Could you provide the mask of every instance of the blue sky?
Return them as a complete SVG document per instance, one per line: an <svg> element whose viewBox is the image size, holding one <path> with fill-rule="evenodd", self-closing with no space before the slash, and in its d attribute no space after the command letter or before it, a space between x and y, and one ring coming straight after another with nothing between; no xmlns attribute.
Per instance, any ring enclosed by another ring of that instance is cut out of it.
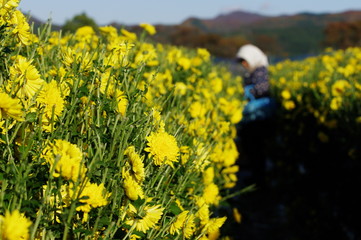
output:
<svg viewBox="0 0 361 240"><path fill-rule="evenodd" d="M330 13L341 12L347 10L361 10L361 0L341 0L336 1L328 0L301 0L297 1L289 0L249 0L247 1L233 0L142 0L22 0L19 6L20 10L44 21L51 19L54 24L62 24L76 15L85 12L88 16L92 18L100 25L106 25L112 22L116 22L126 24L138 24L144 22L155 24L175 24L180 23L189 17L199 17L204 19L216 17L220 14L236 10L242 10L272 16L284 14L293 14L302 12L321 13L327 12Z"/></svg>

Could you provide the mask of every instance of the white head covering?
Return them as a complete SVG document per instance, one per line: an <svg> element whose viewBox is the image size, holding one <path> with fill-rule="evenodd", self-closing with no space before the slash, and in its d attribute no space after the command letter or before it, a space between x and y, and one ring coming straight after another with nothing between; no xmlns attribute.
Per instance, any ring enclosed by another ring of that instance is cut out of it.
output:
<svg viewBox="0 0 361 240"><path fill-rule="evenodd" d="M246 60L251 68L251 72L253 72L256 68L264 66L267 67L268 65L268 60L266 55L257 47L251 44L247 44L242 46L239 50L236 55L236 58L240 58Z"/></svg>

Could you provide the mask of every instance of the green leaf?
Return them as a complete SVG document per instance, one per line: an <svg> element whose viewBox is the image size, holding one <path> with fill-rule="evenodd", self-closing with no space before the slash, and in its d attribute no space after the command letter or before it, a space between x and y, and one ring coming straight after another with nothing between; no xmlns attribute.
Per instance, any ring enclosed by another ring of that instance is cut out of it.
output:
<svg viewBox="0 0 361 240"><path fill-rule="evenodd" d="M138 199L132 202L132 204L138 211L140 207L145 203L145 199L142 199L138 197Z"/></svg>
<svg viewBox="0 0 361 240"><path fill-rule="evenodd" d="M31 122L35 122L36 118L37 120L36 113L34 112L29 113L27 114L25 119L27 120L25 121Z"/></svg>
<svg viewBox="0 0 361 240"><path fill-rule="evenodd" d="M182 211L179 207L175 202L172 202L170 205L170 212L174 214L175 215L177 215L181 213Z"/></svg>

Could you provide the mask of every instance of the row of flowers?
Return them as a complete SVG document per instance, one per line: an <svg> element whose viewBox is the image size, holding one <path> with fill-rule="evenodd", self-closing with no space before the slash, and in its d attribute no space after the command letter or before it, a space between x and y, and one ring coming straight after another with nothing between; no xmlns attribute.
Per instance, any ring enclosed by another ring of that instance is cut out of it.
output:
<svg viewBox="0 0 361 240"><path fill-rule="evenodd" d="M361 131L361 49L358 47L354 47L343 50L336 50L328 49L322 54L299 61L286 61L278 63L270 67L273 94L280 104L279 119L284 122L282 128L286 128L289 124L289 135L308 136L311 148L317 148L317 144L334 144L339 149L343 149L350 158L357 158L361 157L361 153L359 150L359 141L355 140Z"/></svg>
<svg viewBox="0 0 361 240"><path fill-rule="evenodd" d="M145 31L141 37L124 29L118 30L110 26L100 27L98 34L90 27L82 27L74 34L63 35L59 32L52 32L49 25L41 29L37 35L32 33L24 15L17 8L19 0L5 0L0 3L0 152L1 156L0 173L1 188L0 209L0 235L4 239L134 239L216 239L220 233L220 227L227 221L225 216L215 216L213 212L236 182L238 152L234 141L236 134L235 124L242 119L241 79L233 76L222 66L212 64L209 52L203 48L195 51L146 42L147 34L155 34L155 28L148 24L141 24Z"/></svg>

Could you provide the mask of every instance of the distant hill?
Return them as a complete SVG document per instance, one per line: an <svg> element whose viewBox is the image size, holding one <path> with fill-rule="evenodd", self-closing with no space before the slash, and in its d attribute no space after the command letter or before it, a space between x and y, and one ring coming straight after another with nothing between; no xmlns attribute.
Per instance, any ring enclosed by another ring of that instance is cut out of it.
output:
<svg viewBox="0 0 361 240"><path fill-rule="evenodd" d="M241 31L249 28L253 29L269 27L276 28L280 28L296 26L311 26L309 25L324 26L331 22L347 22L356 21L361 19L361 11L349 11L331 14L329 13L318 14L310 13L301 13L294 15L284 15L271 17L269 16L253 13L241 11L237 11L220 15L212 19L188 18L182 23L179 25L197 27L209 32L226 33L232 33L236 31Z"/></svg>
<svg viewBox="0 0 361 240"><path fill-rule="evenodd" d="M293 15L284 15L272 17L258 14L240 11L232 12L228 14L223 14L211 19L190 18L181 23L179 26L196 28L206 33L218 34L222 36L241 36L253 43L259 46L270 54L281 56L295 56L303 54L315 54L323 49L324 31L327 25L334 22L350 22L361 21L361 11L356 10L337 13L325 13L321 14L307 13L301 13Z"/></svg>
<svg viewBox="0 0 361 240"><path fill-rule="evenodd" d="M284 58L287 57L296 57L302 55L310 55L319 53L324 49L325 35L325 30L331 23L348 23L360 21L357 26L361 25L361 10L355 10L336 13L328 13L316 14L306 12L292 15L269 16L243 11L237 11L219 15L210 19L204 19L195 17L189 18L178 24L174 25L156 25L157 30L157 34L151 38L155 41L166 44L179 45L189 47L203 47L208 49L213 55L224 58L228 58L233 57L239 46L245 43L252 43L258 46L271 56ZM142 30L139 26L129 26L115 22L109 24L119 29L123 27L138 33ZM44 24L33 16L29 21L34 23L34 29ZM52 30L59 30L63 26L52 25Z"/></svg>
<svg viewBox="0 0 361 240"><path fill-rule="evenodd" d="M240 26L245 26L269 18L259 14L242 11L237 11L226 14L222 14L212 19L189 18L179 25L186 26L193 26L209 32L230 32L234 31L239 30Z"/></svg>

